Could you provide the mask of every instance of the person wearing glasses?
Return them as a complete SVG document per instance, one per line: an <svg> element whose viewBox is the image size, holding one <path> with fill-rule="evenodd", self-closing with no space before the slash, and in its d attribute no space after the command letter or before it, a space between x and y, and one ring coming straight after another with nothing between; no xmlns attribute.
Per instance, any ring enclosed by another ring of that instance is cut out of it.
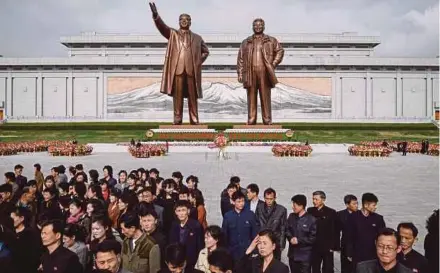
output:
<svg viewBox="0 0 440 273"><path fill-rule="evenodd" d="M376 240L376 249L377 259L373 260L366 261L358 263L356 267L356 273L380 273L384 272L401 273L409 273L413 272L398 261L397 256L402 250L401 242L401 238L399 234L393 229L389 228L384 228L379 231Z"/></svg>

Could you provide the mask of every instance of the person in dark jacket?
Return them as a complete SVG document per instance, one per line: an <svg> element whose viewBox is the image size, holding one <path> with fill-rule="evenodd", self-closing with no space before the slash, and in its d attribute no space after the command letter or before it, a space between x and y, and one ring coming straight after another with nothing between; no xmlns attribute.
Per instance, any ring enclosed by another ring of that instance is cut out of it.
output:
<svg viewBox="0 0 440 273"><path fill-rule="evenodd" d="M117 180L114 178L113 177L113 170L112 166L106 165L103 169L103 174L104 178L107 182L109 187L112 188L117 184Z"/></svg>
<svg viewBox="0 0 440 273"><path fill-rule="evenodd" d="M426 223L426 228L428 232L425 238L424 244L425 256L428 260L429 266L432 272L439 272L439 211L437 208L431 215L428 219Z"/></svg>
<svg viewBox="0 0 440 273"><path fill-rule="evenodd" d="M289 273L289 268L285 264L278 260L274 256L274 252L277 247L278 238L276 236L271 230L267 229L259 232L245 252L245 256L241 259L235 269L235 272L246 273L255 273L259 272L266 273ZM258 254L253 255L253 253L256 248L258 248Z"/></svg>
<svg viewBox="0 0 440 273"><path fill-rule="evenodd" d="M244 194L240 191L238 191L233 194L232 199L234 203L234 209L225 214L222 224L222 229L225 235L228 245L229 250L233 256L236 261L241 259L244 255L247 248L258 233L255 215L252 211L248 210L244 210L245 198Z"/></svg>
<svg viewBox="0 0 440 273"><path fill-rule="evenodd" d="M188 201L180 200L176 202L175 211L178 220L174 221L171 227L169 235L169 243L179 243L185 246L186 258L187 269L194 269L196 263L200 252L204 247L204 233L203 229L198 221L193 219L189 218L189 214L191 205Z"/></svg>
<svg viewBox="0 0 440 273"><path fill-rule="evenodd" d="M232 196L237 190L237 188L235 184L231 183L227 186L227 194L225 197L222 193L220 208L221 207L222 218L223 217L224 217L226 213L234 209L234 205L232 200Z"/></svg>
<svg viewBox="0 0 440 273"><path fill-rule="evenodd" d="M264 204L264 201L260 200L258 194L259 196L259 188L257 184L249 184L246 189L247 190L247 194L246 194L248 201L245 205L245 209L249 209L253 212L255 213L256 210L258 205L260 204Z"/></svg>
<svg viewBox="0 0 440 273"><path fill-rule="evenodd" d="M293 211L288 218L286 228L286 237L289 243L289 247L288 254L290 269L292 273L311 273L312 251L316 238L317 228L316 223L316 219L311 215L306 212L307 198L303 195L296 195L291 198Z"/></svg>
<svg viewBox="0 0 440 273"><path fill-rule="evenodd" d="M157 273L179 273L183 272L188 273L203 273L202 271L192 268L187 265L187 261L186 248L182 244L176 243L168 245L165 251L165 261L167 265L167 268L162 269Z"/></svg>
<svg viewBox="0 0 440 273"><path fill-rule="evenodd" d="M361 262L357 264L355 273L380 273L384 272L403 273L409 273L414 272L403 265L397 260L397 256L401 251L400 241L400 237L394 229L388 228L383 228L378 232L376 240L376 251L377 259L370 260Z"/></svg>
<svg viewBox="0 0 440 273"><path fill-rule="evenodd" d="M221 248L213 251L208 257L209 270L210 272L221 273L231 273L234 268L233 258L227 250Z"/></svg>
<svg viewBox="0 0 440 273"><path fill-rule="evenodd" d="M377 207L378 199L373 193L364 193L362 196L362 209L351 214L348 219L347 241L347 256L349 260L352 260L354 267L358 263L364 261L375 259L376 255L375 240L379 231L386 226L383 217L375 212Z"/></svg>
<svg viewBox="0 0 440 273"><path fill-rule="evenodd" d="M47 252L44 252L41 258L41 264L43 273L79 273L83 272L83 268L79 260L77 255L73 252L63 247L61 240L62 240L64 228L63 226L63 222L59 220L49 220L42 225L41 235L43 246L47 248Z"/></svg>
<svg viewBox="0 0 440 273"><path fill-rule="evenodd" d="M277 247L274 253L276 259L281 260L281 254L284 249L286 245L286 238L285 234L287 215L287 211L285 207L276 203L276 192L273 188L269 188L264 191L264 196L265 202L257 206L256 212L255 212L257 228L259 230L268 229L272 230L277 238L278 238Z"/></svg>
<svg viewBox="0 0 440 273"><path fill-rule="evenodd" d="M180 189L179 194L179 200L189 201L189 189L186 187L184 187ZM191 206L190 210L190 214L189 216L191 219L198 220L198 212L196 207L195 206Z"/></svg>
<svg viewBox="0 0 440 273"><path fill-rule="evenodd" d="M400 243L402 250L398 255L398 261L408 268L414 272L421 273L429 273L428 262L426 258L420 253L413 249L413 246L416 240L417 240L418 230L414 224L412 223L403 222L398 225L397 231L401 238L401 243Z"/></svg>
<svg viewBox="0 0 440 273"><path fill-rule="evenodd" d="M326 206L325 207L326 194L322 191L315 191L313 194L313 203L314 207L308 208L307 212L316 218L317 232L315 244L313 249L312 262L312 273L318 273L323 272L326 273L334 273L334 257L333 253L338 247L337 245L339 241L336 226L337 215L335 210ZM321 270L321 264L322 266L322 271Z"/></svg>
<svg viewBox="0 0 440 273"><path fill-rule="evenodd" d="M40 236L37 231L30 227L30 221L32 217L31 212L27 209L23 207L18 207L11 213L11 217L14 223L15 235L13 246L11 249L12 253L14 267L17 272L24 273L34 273L40 265L40 257L42 253L42 248Z"/></svg>
<svg viewBox="0 0 440 273"><path fill-rule="evenodd" d="M228 185L227 188L222 191L220 196L221 198L221 208L223 218L224 216L228 211L233 209L233 204L231 207L231 203L230 201L232 194L230 190L233 184L235 187L235 191L240 191L244 194L246 203L248 201L246 195L247 197L247 190L241 187L240 184L240 178L237 176L232 176Z"/></svg>
<svg viewBox="0 0 440 273"><path fill-rule="evenodd" d="M13 236L13 232L6 228L1 224L0 225L0 268L2 269L2 273L15 273L15 269L13 267L13 258L12 253L10 249L9 242Z"/></svg>
<svg viewBox="0 0 440 273"><path fill-rule="evenodd" d="M23 176L22 174L23 170L23 166L19 164L14 167L14 170L16 178L15 181L18 186L21 191L26 185L27 181L27 177Z"/></svg>
<svg viewBox="0 0 440 273"><path fill-rule="evenodd" d="M354 212L358 211L358 201L356 196L349 194L344 197L344 202L346 206L346 209L337 212L337 226L338 238L340 238L340 242L338 251L340 251L341 269L341 273L351 273L354 269L351 261L347 257L347 245L346 247L348 224L348 217ZM341 235L341 237L338 236Z"/></svg>
<svg viewBox="0 0 440 273"><path fill-rule="evenodd" d="M13 230L13 222L10 216L11 212L14 210L15 206L12 199L13 187L11 184L7 183L5 184L0 185L0 225L2 225L6 228L11 231Z"/></svg>

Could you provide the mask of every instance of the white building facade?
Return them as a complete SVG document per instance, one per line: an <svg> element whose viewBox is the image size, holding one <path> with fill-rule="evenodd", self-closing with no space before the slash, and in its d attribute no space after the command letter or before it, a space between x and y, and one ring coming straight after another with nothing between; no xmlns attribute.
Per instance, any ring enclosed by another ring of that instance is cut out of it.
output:
<svg viewBox="0 0 440 273"><path fill-rule="evenodd" d="M159 35L107 35L88 33L79 36L62 37L60 42L68 48L67 58L0 58L0 107L3 106L6 120L36 121L60 120L123 120L172 121L172 98L159 93L162 69L167 41ZM439 58L387 58L374 56L374 48L380 44L378 37L360 36L353 33L336 34L287 34L273 35L281 41L285 50L284 60L276 71L280 83L272 92L273 122L285 122L303 119L406 120L430 120L439 104ZM210 49L210 55L203 66L203 80L204 98L199 100L200 122L229 121L246 122L246 92L236 80L236 60L240 43L247 35L227 34L218 35L201 34Z"/></svg>

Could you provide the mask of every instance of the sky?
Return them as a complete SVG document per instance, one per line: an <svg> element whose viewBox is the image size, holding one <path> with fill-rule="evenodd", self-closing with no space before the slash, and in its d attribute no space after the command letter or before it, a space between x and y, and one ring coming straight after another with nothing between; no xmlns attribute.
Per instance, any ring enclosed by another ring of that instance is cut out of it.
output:
<svg viewBox="0 0 440 273"><path fill-rule="evenodd" d="M356 32L360 35L380 35L381 44L376 49L376 56L399 57L434 57L439 55L439 0L259 0L156 0L156 5L161 16L169 26L178 27L178 15L186 12L192 16L192 30L200 34L207 33L235 33L242 34L244 38L251 33L252 20L260 17L266 21L266 34L289 33L331 33ZM153 23L148 1L142 0L0 0L0 55L7 57L67 57L67 50L59 41L61 36L74 36L86 32L133 34L158 34Z"/></svg>

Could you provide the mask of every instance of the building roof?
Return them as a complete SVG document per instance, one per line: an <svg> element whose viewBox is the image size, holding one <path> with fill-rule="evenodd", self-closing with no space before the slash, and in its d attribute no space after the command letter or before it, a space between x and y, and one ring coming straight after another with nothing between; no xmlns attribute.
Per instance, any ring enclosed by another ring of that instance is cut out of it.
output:
<svg viewBox="0 0 440 273"><path fill-rule="evenodd" d="M63 58L0 58L0 67L54 66L124 66L131 65L140 66L163 65L164 61L164 56L151 56L145 57L139 56L117 57L104 57L95 56L91 57ZM375 67L379 66L426 67L434 68L438 70L439 66L439 62L437 58L396 58L370 57L366 58L352 57L304 57L298 56L290 57L283 58L282 66L364 66ZM222 56L222 58L208 58L204 65L227 66L236 66L236 56Z"/></svg>
<svg viewBox="0 0 440 273"><path fill-rule="evenodd" d="M302 44L338 44L361 45L377 46L381 42L378 36L360 36L352 32L345 32L337 34L325 33L284 33L276 34L270 33L269 35L276 37L283 43ZM168 41L159 34L148 34L144 35L126 34L102 34L94 32L88 32L81 35L61 37L60 42L67 47L72 47L72 45L91 44L123 44L127 45L134 44L146 44L165 43ZM240 43L251 34L249 33L245 34L233 33L199 33L203 38L206 43Z"/></svg>

